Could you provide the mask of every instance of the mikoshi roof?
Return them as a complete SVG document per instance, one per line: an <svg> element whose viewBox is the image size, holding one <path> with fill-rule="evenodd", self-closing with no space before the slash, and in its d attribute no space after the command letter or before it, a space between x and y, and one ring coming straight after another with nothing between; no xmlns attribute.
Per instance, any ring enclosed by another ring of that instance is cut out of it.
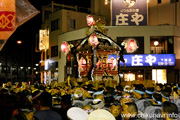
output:
<svg viewBox="0 0 180 120"><path fill-rule="evenodd" d="M99 43L96 48L98 49L96 50L106 50L104 49L109 50L120 51L121 49L121 47L112 39L106 35L102 33L99 31L94 30L96 31L93 32L88 36L82 39L80 43L75 47L76 50L74 51L78 52L82 51L86 51L90 50L91 51L92 46L90 45L88 41L91 35L96 35L98 39Z"/></svg>

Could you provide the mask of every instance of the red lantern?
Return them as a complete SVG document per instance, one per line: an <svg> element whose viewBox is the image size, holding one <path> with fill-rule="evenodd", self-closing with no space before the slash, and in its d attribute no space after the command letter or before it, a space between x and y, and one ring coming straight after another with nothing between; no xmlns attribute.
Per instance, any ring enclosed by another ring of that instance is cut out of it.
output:
<svg viewBox="0 0 180 120"><path fill-rule="evenodd" d="M97 46L99 42L97 36L95 35L91 35L89 38L89 43L91 46L96 47Z"/></svg>
<svg viewBox="0 0 180 120"><path fill-rule="evenodd" d="M92 16L88 15L87 18L87 25L90 26L94 25L94 20Z"/></svg>
<svg viewBox="0 0 180 120"><path fill-rule="evenodd" d="M136 40L134 39L127 39L126 41L127 45L126 49L127 53L133 53L134 52L139 48Z"/></svg>
<svg viewBox="0 0 180 120"><path fill-rule="evenodd" d="M70 45L66 42L64 42L61 44L61 48L62 52L66 54L66 56L69 52L68 45Z"/></svg>

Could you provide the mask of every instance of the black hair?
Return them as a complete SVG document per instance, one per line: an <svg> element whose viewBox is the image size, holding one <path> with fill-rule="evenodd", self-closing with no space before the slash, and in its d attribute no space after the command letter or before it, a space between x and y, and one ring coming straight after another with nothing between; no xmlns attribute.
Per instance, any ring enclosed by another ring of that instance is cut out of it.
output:
<svg viewBox="0 0 180 120"><path fill-rule="evenodd" d="M52 105L52 95L50 93L46 92L42 92L39 97L36 98L40 101L40 105L42 106L51 107Z"/></svg>
<svg viewBox="0 0 180 120"><path fill-rule="evenodd" d="M156 86L159 86L162 90L163 86L163 85L159 83L157 83Z"/></svg>
<svg viewBox="0 0 180 120"><path fill-rule="evenodd" d="M177 90L178 92L178 88L174 88L173 91L177 93L175 94L178 94Z"/></svg>
<svg viewBox="0 0 180 120"><path fill-rule="evenodd" d="M112 91L113 93L115 89L112 87L106 87L106 90L111 93Z"/></svg>
<svg viewBox="0 0 180 120"><path fill-rule="evenodd" d="M61 105L63 103L65 105L71 105L71 95L64 95L60 98L62 98L61 101Z"/></svg>
<svg viewBox="0 0 180 120"><path fill-rule="evenodd" d="M144 89L145 86L142 84L137 85L139 86L139 87Z"/></svg>
<svg viewBox="0 0 180 120"><path fill-rule="evenodd" d="M145 90L151 91L149 92L154 92L154 87L149 87Z"/></svg>
<svg viewBox="0 0 180 120"><path fill-rule="evenodd" d="M44 92L45 88L43 85L39 85L38 89L41 90L43 90Z"/></svg>
<svg viewBox="0 0 180 120"><path fill-rule="evenodd" d="M143 86L142 87L142 83L141 85L137 85L135 88L135 90L139 90L140 91L145 92L145 90ZM144 98L144 94L140 94L142 98L143 96Z"/></svg>
<svg viewBox="0 0 180 120"><path fill-rule="evenodd" d="M111 95L107 95L106 97L106 94L104 98L105 102L105 106L109 106L108 107L114 102L114 97Z"/></svg>
<svg viewBox="0 0 180 120"><path fill-rule="evenodd" d="M26 96L31 94L30 93L28 90L27 90L24 90L22 91Z"/></svg>
<svg viewBox="0 0 180 120"><path fill-rule="evenodd" d="M162 102L162 96L156 93L155 92L152 96L155 100L156 104L158 102L156 101Z"/></svg>
<svg viewBox="0 0 180 120"><path fill-rule="evenodd" d="M123 87L120 85L119 85L115 87L117 88L115 89L122 91L123 91Z"/></svg>
<svg viewBox="0 0 180 120"><path fill-rule="evenodd" d="M135 90L143 91L144 93L145 89L140 85L139 85L135 87Z"/></svg>
<svg viewBox="0 0 180 120"><path fill-rule="evenodd" d="M97 92L98 91L101 91L105 89L103 88L98 88Z"/></svg>
<svg viewBox="0 0 180 120"><path fill-rule="evenodd" d="M178 119L176 118L178 114L178 109L176 105L176 104L166 101L164 102L163 102L162 106L162 110L163 112L168 114L169 116L167 117L174 119Z"/></svg>
<svg viewBox="0 0 180 120"><path fill-rule="evenodd" d="M147 94L148 98L152 98L152 94L149 94L148 91L147 93L146 90L153 93L154 93L154 87L148 87L148 89L147 87L145 91L146 93L146 96Z"/></svg>
<svg viewBox="0 0 180 120"><path fill-rule="evenodd" d="M171 91L165 89L165 91L164 89L161 93L166 97L170 97Z"/></svg>

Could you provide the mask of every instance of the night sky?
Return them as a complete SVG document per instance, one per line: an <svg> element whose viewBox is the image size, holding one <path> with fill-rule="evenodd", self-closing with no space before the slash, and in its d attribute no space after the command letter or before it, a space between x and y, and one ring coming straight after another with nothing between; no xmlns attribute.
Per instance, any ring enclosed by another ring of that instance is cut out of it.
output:
<svg viewBox="0 0 180 120"><path fill-rule="evenodd" d="M33 18L28 21L16 29L16 30L7 41L5 45L1 51L0 52L1 55L6 55L10 56L10 59L15 59L15 62L17 59L18 63L19 63L23 65L24 64L30 63L31 65L32 55L32 42L35 42L36 36L39 32L39 29L41 29L41 7L44 5L50 4L51 2L51 0L29 0L29 1L34 7L40 11L40 13ZM70 5L76 5L82 7L90 8L90 0L54 0L54 3L56 3ZM34 64L39 62L40 60L40 51L39 53L33 52L33 54ZM25 42L20 45L16 44L17 40L28 41L26 42ZM34 49L33 50L34 52Z"/></svg>

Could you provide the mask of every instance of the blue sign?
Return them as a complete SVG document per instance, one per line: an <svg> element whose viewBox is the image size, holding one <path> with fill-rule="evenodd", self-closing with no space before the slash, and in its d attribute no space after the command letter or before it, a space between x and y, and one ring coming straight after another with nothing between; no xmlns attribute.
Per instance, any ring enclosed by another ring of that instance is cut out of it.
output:
<svg viewBox="0 0 180 120"><path fill-rule="evenodd" d="M111 6L112 10L111 8L112 22L112 26L122 26L126 25L129 26L127 25L136 26L143 25L147 25L147 0L111 0L112 2Z"/></svg>
<svg viewBox="0 0 180 120"><path fill-rule="evenodd" d="M128 67L137 67L152 66L175 66L175 54L136 54L132 55L124 55L125 65ZM108 59L112 57L116 58L116 55L109 55ZM124 63L120 62L120 65L123 66L123 64Z"/></svg>

